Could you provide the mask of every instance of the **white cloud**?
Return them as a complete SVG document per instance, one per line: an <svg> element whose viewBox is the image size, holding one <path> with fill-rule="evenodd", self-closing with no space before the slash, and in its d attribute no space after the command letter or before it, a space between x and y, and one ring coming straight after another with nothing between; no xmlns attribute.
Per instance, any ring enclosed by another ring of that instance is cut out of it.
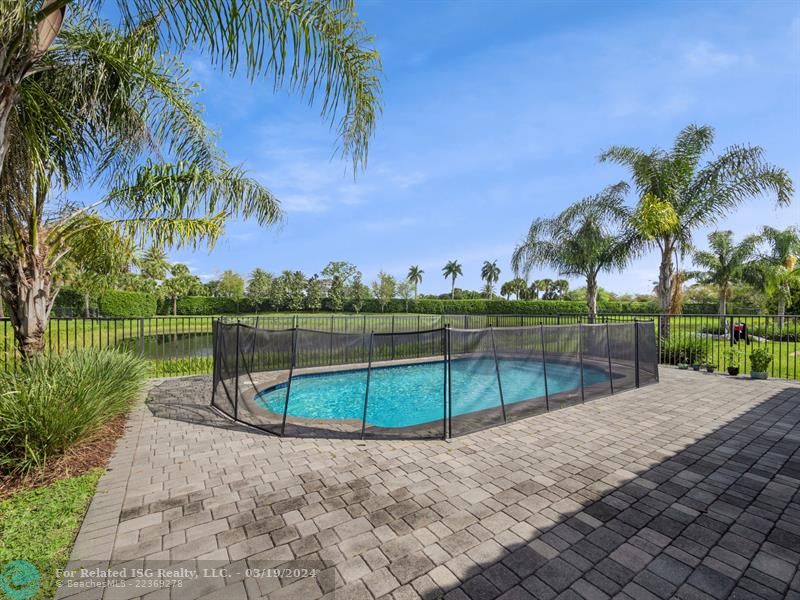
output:
<svg viewBox="0 0 800 600"><path fill-rule="evenodd" d="M731 52L724 51L708 41L701 41L694 44L685 50L683 56L683 60L688 67L693 70L704 73L710 73L751 62L751 58L745 55L741 55Z"/></svg>

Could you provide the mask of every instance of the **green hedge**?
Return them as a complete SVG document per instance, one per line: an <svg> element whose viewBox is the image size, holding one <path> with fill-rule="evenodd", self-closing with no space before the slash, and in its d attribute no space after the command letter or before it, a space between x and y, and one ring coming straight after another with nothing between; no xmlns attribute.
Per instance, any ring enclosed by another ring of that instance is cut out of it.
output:
<svg viewBox="0 0 800 600"><path fill-rule="evenodd" d="M586 302L547 300L513 301L500 299L494 300L477 299L473 300L444 300L427 298L409 302L407 310L405 301L396 299L389 302L382 311L379 303L374 299L365 301L361 312L407 312L427 314L518 314L545 315L568 314L572 313L585 314L587 310ZM608 313L652 313L657 312L656 304L647 302L608 302L598 304L598 311Z"/></svg>
<svg viewBox="0 0 800 600"><path fill-rule="evenodd" d="M100 314L105 317L115 317L119 318L138 317L150 317L155 315L157 311L157 302L154 296L146 293L116 290L112 290L101 295L98 302L99 306Z"/></svg>
<svg viewBox="0 0 800 600"><path fill-rule="evenodd" d="M227 314L235 314L241 312L250 312L248 303L227 298L204 296L189 296L187 297L179 298L177 302L177 311L178 315L204 315ZM171 301L167 303L170 312L172 306Z"/></svg>
<svg viewBox="0 0 800 600"><path fill-rule="evenodd" d="M82 315L84 310L84 299L81 293L71 288L65 287L61 289L56 297L53 308L57 311L60 310L70 311L78 315Z"/></svg>

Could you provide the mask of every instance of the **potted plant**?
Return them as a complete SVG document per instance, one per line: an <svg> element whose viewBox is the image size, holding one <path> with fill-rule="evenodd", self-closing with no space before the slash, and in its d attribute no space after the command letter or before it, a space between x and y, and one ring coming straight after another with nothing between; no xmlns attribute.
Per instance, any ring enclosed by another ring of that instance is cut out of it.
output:
<svg viewBox="0 0 800 600"><path fill-rule="evenodd" d="M708 362L705 363L706 370L708 373L712 373L715 371L716 365Z"/></svg>
<svg viewBox="0 0 800 600"><path fill-rule="evenodd" d="M691 364L693 371L700 371L701 365L702 367L701 362L697 361L696 361Z"/></svg>
<svg viewBox="0 0 800 600"><path fill-rule="evenodd" d="M757 348L751 352L750 356L751 362L751 379L767 379L768 375L767 370L773 358L772 354L764 348Z"/></svg>
<svg viewBox="0 0 800 600"><path fill-rule="evenodd" d="M678 369L683 370L688 370L689 366L689 363L679 362L677 366L678 366Z"/></svg>
<svg viewBox="0 0 800 600"><path fill-rule="evenodd" d="M728 365L727 370L730 376L737 376L739 373L739 364L741 353L734 348L730 348L725 354L726 362Z"/></svg>

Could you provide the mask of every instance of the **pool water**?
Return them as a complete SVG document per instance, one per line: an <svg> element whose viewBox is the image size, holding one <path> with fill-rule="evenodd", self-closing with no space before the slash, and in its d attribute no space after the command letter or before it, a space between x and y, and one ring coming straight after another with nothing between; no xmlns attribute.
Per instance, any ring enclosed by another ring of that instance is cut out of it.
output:
<svg viewBox="0 0 800 600"><path fill-rule="evenodd" d="M370 377L366 423L372 426L388 428L405 427L442 419L444 411L444 363L440 361L373 368ZM362 419L367 379L367 369L316 374L298 375L292 379L287 415L295 417L322 419ZM500 400L495 361L491 358L453 360L451 364L452 398L452 415L456 416L489 408L500 408ZM522 360L498 359L498 364L505 405L545 396L544 369L541 363ZM580 388L581 380L580 365L548 363L546 367L547 377L547 390L550 395ZM271 412L283 415L286 399L286 383L260 392L256 402ZM608 372L584 366L584 382L585 386L608 381Z"/></svg>

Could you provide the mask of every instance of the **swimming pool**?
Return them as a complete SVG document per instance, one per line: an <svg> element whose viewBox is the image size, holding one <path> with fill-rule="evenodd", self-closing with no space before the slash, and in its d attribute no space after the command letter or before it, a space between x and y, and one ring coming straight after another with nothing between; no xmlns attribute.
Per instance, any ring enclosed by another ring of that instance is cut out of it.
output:
<svg viewBox="0 0 800 600"><path fill-rule="evenodd" d="M440 361L371 368L366 419L367 425L385 428L408 427L442 419L444 411L444 363ZM508 405L545 396L545 369L541 362L501 358L482 358L457 359L451 362L452 416L458 416L482 410L500 407L498 372L502 386L504 403ZM292 417L334 420L362 420L368 373L366 368L325 373L296 375L292 378L287 414ZM577 364L555 362L546 364L547 392L552 395L581 387L581 367ZM286 403L286 383L262 391L255 399L259 406L277 414L283 414ZM583 365L583 385L587 386L608 381L610 376L607 371Z"/></svg>

